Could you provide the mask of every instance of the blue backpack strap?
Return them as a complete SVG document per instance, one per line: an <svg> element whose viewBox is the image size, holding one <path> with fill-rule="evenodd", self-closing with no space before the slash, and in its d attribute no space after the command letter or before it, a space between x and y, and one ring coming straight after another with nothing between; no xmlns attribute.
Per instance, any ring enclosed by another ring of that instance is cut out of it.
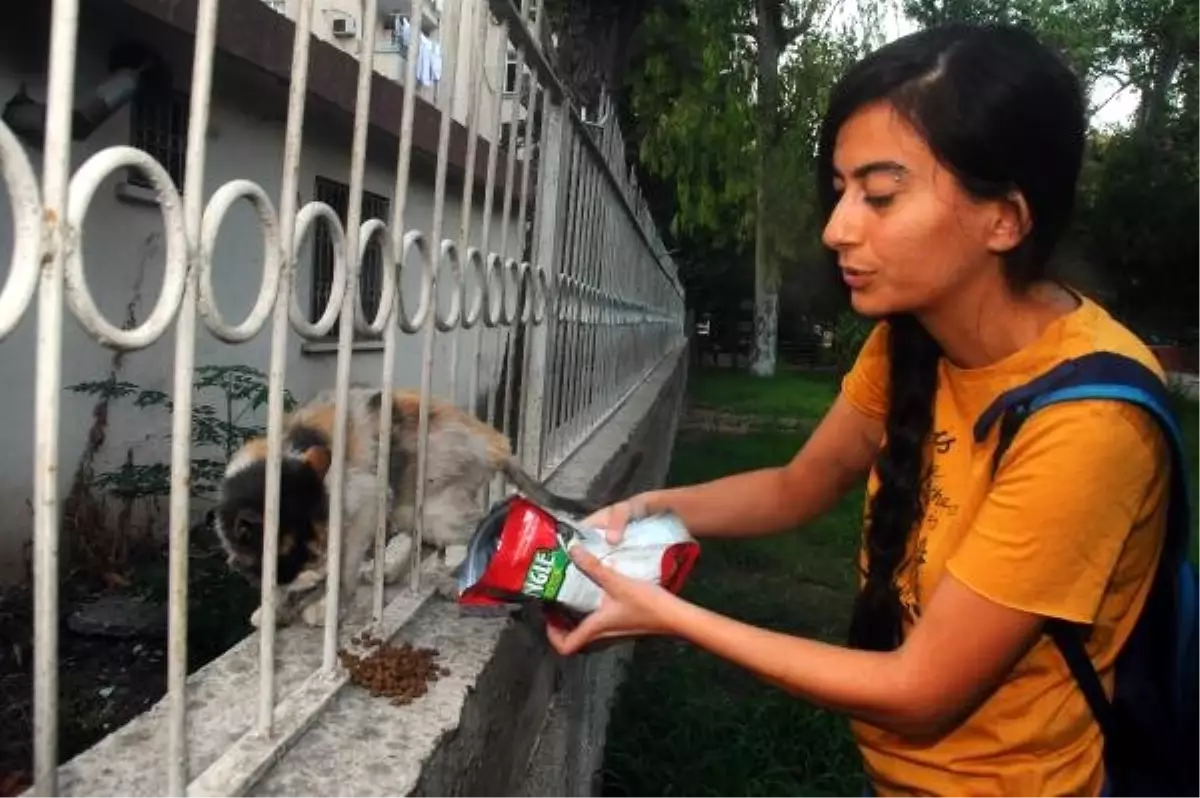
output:
<svg viewBox="0 0 1200 798"><path fill-rule="evenodd" d="M1183 558L1194 522L1187 483L1188 463L1184 451L1183 434L1170 407L1169 394L1162 380L1151 370L1132 358L1110 352L1094 352L1063 363L1035 379L998 397L981 414L974 427L975 442L982 442L998 419L1001 425L1000 439L993 459L993 474L1024 420L1041 408L1060 402L1089 399L1110 399L1136 404L1151 414L1162 428L1171 452L1172 465L1171 497L1168 518L1168 548L1163 560Z"/></svg>
<svg viewBox="0 0 1200 798"><path fill-rule="evenodd" d="M992 465L993 474L1024 421L1038 409L1064 401L1103 399L1129 402L1143 408L1160 424L1171 451L1171 478L1166 539L1156 578L1155 594L1165 590L1172 595L1160 597L1171 601L1180 627L1175 630L1174 641L1184 646L1196 646L1197 589L1196 571L1186 559L1194 518L1187 482L1188 467L1181 430L1171 409L1168 390L1156 373L1131 358L1108 352L1096 352L1065 362L1028 383L999 396L980 416L973 431L976 442L982 442L998 421L1001 427ZM1138 744L1118 729L1115 711L1084 648L1081 626L1051 619L1047 624L1047 631L1063 655L1106 738L1122 748ZM1195 663L1195 650L1172 651L1171 706L1189 713L1195 710L1195 675L1183 670Z"/></svg>

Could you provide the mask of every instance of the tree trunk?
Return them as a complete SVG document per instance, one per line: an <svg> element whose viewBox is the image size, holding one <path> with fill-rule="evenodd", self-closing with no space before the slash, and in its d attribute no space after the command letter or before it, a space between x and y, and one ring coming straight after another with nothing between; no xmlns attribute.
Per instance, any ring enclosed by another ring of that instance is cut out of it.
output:
<svg viewBox="0 0 1200 798"><path fill-rule="evenodd" d="M750 369L755 376L773 376L776 370L778 327L779 268L770 225L769 202L775 192L769 191L767 181L772 179L771 161L779 140L778 120L779 90L778 62L780 53L779 0L757 0L756 16L758 73L757 124L758 173L757 178L755 235L755 298L753 351Z"/></svg>
<svg viewBox="0 0 1200 798"><path fill-rule="evenodd" d="M1155 66L1148 85L1143 91L1137 114L1137 132L1143 136L1156 137L1161 131L1166 112L1168 94L1181 60L1181 52L1178 39L1171 36L1157 55Z"/></svg>

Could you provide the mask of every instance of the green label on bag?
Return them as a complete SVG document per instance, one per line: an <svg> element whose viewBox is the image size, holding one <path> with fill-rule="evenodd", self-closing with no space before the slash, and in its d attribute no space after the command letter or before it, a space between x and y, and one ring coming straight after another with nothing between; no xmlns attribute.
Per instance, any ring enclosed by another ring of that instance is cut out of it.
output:
<svg viewBox="0 0 1200 798"><path fill-rule="evenodd" d="M541 548L536 551L525 577L522 589L523 594L539 599L552 600L556 598L562 585L570 559L564 550L557 548Z"/></svg>

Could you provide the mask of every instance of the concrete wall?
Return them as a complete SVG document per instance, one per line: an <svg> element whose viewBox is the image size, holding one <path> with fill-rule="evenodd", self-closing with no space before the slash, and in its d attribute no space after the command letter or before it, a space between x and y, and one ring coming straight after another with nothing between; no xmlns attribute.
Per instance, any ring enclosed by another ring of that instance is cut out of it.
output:
<svg viewBox="0 0 1200 798"><path fill-rule="evenodd" d="M124 183L124 170L103 183L88 212L83 235L85 273L97 307L115 324L130 316L140 323L150 314L162 284L164 251L159 207L117 197ZM245 177L261 185L279 208L286 112L286 86L220 54L215 67L204 194L206 198L227 181ZM0 343L0 373L5 377L0 406L11 423L0 425L0 512L7 521L0 529L0 582L21 577L32 517L33 412L36 352L36 300L12 334ZM147 388L171 392L175 342L174 327L149 348L119 356L93 342L67 309L64 323L59 492L65 497L93 423L94 399L64 390L67 385L116 376ZM173 47L159 26L129 9L104 10L82 3L77 68L77 102L82 103L108 73L107 60L111 45L131 38L156 43L172 65L175 88L185 92L190 85L191 46ZM216 298L227 323L240 322L253 306L262 277L263 245L257 222L249 205L240 202L226 219L213 254ZM6 8L6 23L0 26L0 107L24 87L35 100L45 100L49 2ZM169 462L169 415L117 403L109 409L106 433L96 464L98 471L115 467L130 453L137 463ZM317 176L349 183L351 130L345 119L324 111L320 103L310 100L298 188L300 206L314 199ZM300 399L333 384L336 366L335 344L308 344L292 331L288 342L287 387ZM196 364L247 364L267 371L271 325L242 346L229 346L217 340L198 322ZM415 153L404 227L431 233L434 199L432 163ZM85 140L73 144L72 171L103 147L131 144L130 106L123 107ZM396 203L395 145L372 136L364 188ZM420 336L399 336L396 377L397 385L420 385ZM456 398L464 404L480 327L460 333ZM355 352L351 380L378 381L383 359L377 345L367 345ZM9 196L0 190L0 267L7 276L13 238ZM461 182L447 181L443 237L459 237ZM450 392L449 335L440 335L435 358L435 393ZM299 306L308 309L311 284L310 248L305 247L297 278ZM410 313L416 310L420 275L407 269L402 282ZM475 191L471 243L479 246L483 220L480 190ZM505 224L499 211L492 214L490 251L499 251ZM490 332L484 348L484 386L488 385L497 333ZM518 255L519 237L515 223L509 222L506 255ZM26 143L28 157L40 173L42 152ZM474 278L468 280L468 296L477 290ZM207 393L196 398L207 403L217 397Z"/></svg>
<svg viewBox="0 0 1200 798"><path fill-rule="evenodd" d="M506 40L487 6L487 0L425 0L422 27L427 35L441 44L443 52L442 81L433 85L418 84L416 95L442 108L447 106L451 93L445 87L452 71L455 75L452 93L452 118L466 125L468 107L474 96L470 90L470 78L482 53L485 72L477 122L478 135L493 141L496 131L493 122L497 102L503 102L501 122L505 123L512 112L511 95L503 95L504 63ZM357 57L362 47L364 32L359 0L315 0L313 33L349 55ZM377 9L375 50L373 58L375 71L402 85L407 67L406 58L396 49L385 26L387 14L398 13L411 17L412 0L378 0ZM300 0L262 0L292 20L297 18ZM334 36L331 23L338 18L351 18L358 24L356 36ZM477 32L480 14L489 16L485 44L481 49L470 46ZM458 27L458 47L450 49L449 34L451 27ZM518 111L523 118L526 110L522 107Z"/></svg>
<svg viewBox="0 0 1200 798"><path fill-rule="evenodd" d="M547 645L539 614L529 607L509 617L466 614L450 602L433 597L393 639L436 648L450 673L432 684L426 696L399 708L354 687L342 688L319 716L249 791L249 795L592 795L602 757L610 705L632 646L627 643L585 656L562 659ZM664 482L687 381L687 359L682 349L675 351L551 480L551 487L565 493L585 488L589 496L602 502ZM253 634L188 679L190 767L194 779L252 727L256 702L258 645ZM60 768L60 795L162 795L165 789L166 699ZM277 695L284 700L322 660L320 630L287 627L277 636Z"/></svg>

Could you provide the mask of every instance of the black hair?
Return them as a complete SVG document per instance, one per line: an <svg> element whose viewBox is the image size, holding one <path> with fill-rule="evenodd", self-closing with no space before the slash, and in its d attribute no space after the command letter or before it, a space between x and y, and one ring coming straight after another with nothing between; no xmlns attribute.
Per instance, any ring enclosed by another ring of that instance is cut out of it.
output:
<svg viewBox="0 0 1200 798"><path fill-rule="evenodd" d="M1029 208L1030 234L1005 258L1005 279L1016 292L1045 277L1049 255L1071 220L1086 128L1082 95L1077 78L1057 55L1024 30L1012 26L951 24L918 31L885 45L854 65L834 87L820 134L817 172L819 197L827 220L838 200L833 187L833 151L837 133L849 117L867 104L887 102L918 131L942 166L954 175L968 195L993 200L1019 190ZM874 466L880 484L867 509L865 581L855 601L849 636L851 646L873 650L894 650L902 638L902 610L894 579L905 558L909 536L924 515L925 445L932 427L940 347L913 315L897 314L889 317L890 382L885 443Z"/></svg>

